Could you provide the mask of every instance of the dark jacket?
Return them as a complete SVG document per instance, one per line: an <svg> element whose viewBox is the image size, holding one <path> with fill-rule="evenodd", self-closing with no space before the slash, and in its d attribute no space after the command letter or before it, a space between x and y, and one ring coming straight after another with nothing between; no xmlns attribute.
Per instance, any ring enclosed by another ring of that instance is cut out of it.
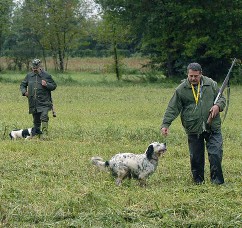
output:
<svg viewBox="0 0 242 228"><path fill-rule="evenodd" d="M55 90L57 86L55 82L52 78L47 72L42 70L40 74L32 72L28 73L23 81L21 82L20 87L21 92L24 97L26 95L24 94L28 91L29 112L31 114L35 112L35 111L40 112L41 112L45 109L51 110L52 105L51 92L51 91ZM42 80L46 80L47 84L46 86L42 86Z"/></svg>
<svg viewBox="0 0 242 228"><path fill-rule="evenodd" d="M190 83L187 78L177 87L174 94L169 103L165 113L161 127L169 127L174 119L180 114L182 124L187 134L200 134L204 131L218 131L221 127L221 119L219 113L213 120L211 126L208 126L206 123L209 115L209 111L213 105L213 103L218 93L219 89L216 82L205 76L201 76L201 93L197 105L196 105ZM217 101L216 105L218 105L221 112L225 108L226 102L223 96Z"/></svg>

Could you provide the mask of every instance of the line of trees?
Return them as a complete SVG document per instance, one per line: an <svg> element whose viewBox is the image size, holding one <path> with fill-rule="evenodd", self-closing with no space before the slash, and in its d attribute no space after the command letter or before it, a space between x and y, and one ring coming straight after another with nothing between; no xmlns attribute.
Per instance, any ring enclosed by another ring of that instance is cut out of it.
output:
<svg viewBox="0 0 242 228"><path fill-rule="evenodd" d="M205 73L215 78L223 77L230 65L233 57L241 58L242 54L242 0L216 0L212 1L208 0L183 0L179 1L175 0L96 0L96 2L102 6L104 13L114 15L123 23L124 27L130 30L134 40L136 40L140 50L145 54L150 56L153 66L164 71L167 76L170 77L183 74L188 63L194 61L200 62L203 66Z"/></svg>
<svg viewBox="0 0 242 228"><path fill-rule="evenodd" d="M114 56L116 73L119 80L119 49L125 49L129 54L138 52L150 58L150 67L164 72L167 77L181 76L189 62L196 61L202 64L204 73L214 78L219 79L225 75L231 63L231 59L235 57L240 59L242 55L242 0L236 0L202 0L183 0L179 1L173 0L93 0L98 6L99 12L98 16L96 6L95 14L91 13L90 1L82 0L23 0L21 4L17 5L11 0L0 0L0 56L7 56L13 58L17 67L21 69L23 63L27 65L30 59L41 55L44 60L48 56L52 56L57 69L64 72L69 56L77 56L88 48L97 53L110 50Z"/></svg>
<svg viewBox="0 0 242 228"><path fill-rule="evenodd" d="M16 6L11 11L13 14L6 13L4 17L11 21L10 28L7 32L1 46L2 55L10 56L14 59L17 66L21 69L23 63L28 64L30 58L41 55L44 60L45 60L47 56L52 55L56 68L57 69L63 72L65 68L65 64L69 53L77 47L81 38L87 33L87 6L84 2L76 0L27 0ZM10 10L14 2L9 0L5 3L6 7L8 5Z"/></svg>

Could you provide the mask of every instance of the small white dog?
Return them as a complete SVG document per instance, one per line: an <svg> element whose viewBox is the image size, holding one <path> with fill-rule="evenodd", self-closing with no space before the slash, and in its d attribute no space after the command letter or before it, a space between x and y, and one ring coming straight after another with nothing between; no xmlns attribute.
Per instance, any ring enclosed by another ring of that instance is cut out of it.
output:
<svg viewBox="0 0 242 228"><path fill-rule="evenodd" d="M18 138L22 138L29 139L33 137L33 128L30 128L26 129L14 130L9 133L10 138L13 140L14 140Z"/></svg>
<svg viewBox="0 0 242 228"><path fill-rule="evenodd" d="M108 167L113 175L117 177L116 179L116 183L119 187L121 184L123 179L127 177L129 178L133 177L139 180L141 186L146 186L146 179L156 170L158 163L159 157L166 152L166 144L164 143L152 142L149 146L144 154L122 153L117 154L113 156L110 160L105 162L101 157L92 157L91 159L92 163L100 168Z"/></svg>

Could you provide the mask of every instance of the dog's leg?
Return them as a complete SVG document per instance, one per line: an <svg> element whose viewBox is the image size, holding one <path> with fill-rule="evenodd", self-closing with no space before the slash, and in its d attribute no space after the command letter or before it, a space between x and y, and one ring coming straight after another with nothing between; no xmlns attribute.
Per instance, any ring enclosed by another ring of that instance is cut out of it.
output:
<svg viewBox="0 0 242 228"><path fill-rule="evenodd" d="M117 186L121 186L122 182L122 179L121 178L117 178L116 180L116 184Z"/></svg>
<svg viewBox="0 0 242 228"><path fill-rule="evenodd" d="M146 185L146 179L139 179L139 184L141 187L145 187Z"/></svg>
<svg viewBox="0 0 242 228"><path fill-rule="evenodd" d="M144 173L140 174L138 178L140 186L143 187L147 186L146 185L146 180L150 173L151 172L142 172Z"/></svg>
<svg viewBox="0 0 242 228"><path fill-rule="evenodd" d="M117 177L116 181L116 185L120 186L122 184L122 180L126 177L127 177L128 174L129 176L129 171L125 169L121 169L123 170L119 170L117 174L118 177Z"/></svg>
<svg viewBox="0 0 242 228"><path fill-rule="evenodd" d="M131 172L128 172L126 176L129 180L133 177L132 176Z"/></svg>

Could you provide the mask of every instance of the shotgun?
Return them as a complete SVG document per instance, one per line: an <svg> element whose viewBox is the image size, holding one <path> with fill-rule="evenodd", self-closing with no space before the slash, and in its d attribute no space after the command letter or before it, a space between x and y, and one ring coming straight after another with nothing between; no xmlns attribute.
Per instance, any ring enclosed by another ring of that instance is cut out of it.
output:
<svg viewBox="0 0 242 228"><path fill-rule="evenodd" d="M223 92L227 86L229 82L229 80L230 74L234 65L236 61L236 59L235 57L230 68L227 75L224 80L222 84L221 88L220 88L216 98L215 99L213 104L215 105L220 97L222 96ZM208 125L210 126L212 122L212 118L213 120L212 116L211 112L210 112L207 122Z"/></svg>

